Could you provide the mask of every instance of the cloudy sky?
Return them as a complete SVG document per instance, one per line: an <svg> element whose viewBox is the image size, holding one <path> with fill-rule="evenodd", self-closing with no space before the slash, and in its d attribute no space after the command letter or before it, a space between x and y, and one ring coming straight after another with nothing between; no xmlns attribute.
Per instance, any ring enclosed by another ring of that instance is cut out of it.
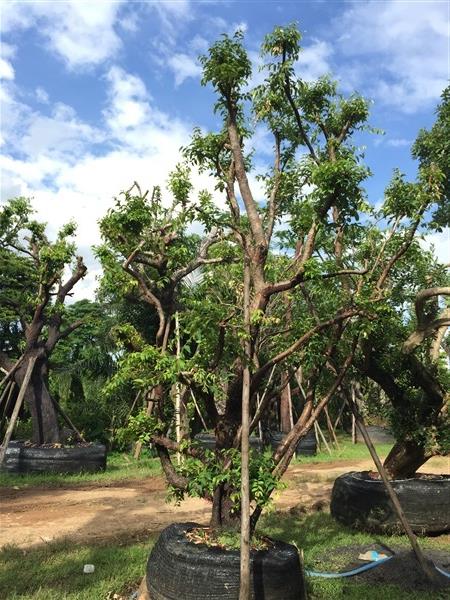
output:
<svg viewBox="0 0 450 600"><path fill-rule="evenodd" d="M289 1L229 0L113 1L3 1L0 6L2 44L0 61L1 93L1 176L2 200L19 195L31 196L40 218L47 221L52 232L72 217L78 222L78 245L91 270L77 294L92 296L98 271L89 248L99 241L97 221L111 205L113 197L137 180L145 188L164 183L193 127L215 128L218 119L212 112L213 97L210 90L201 87L198 57L223 33L232 33L239 28L245 31L245 43L256 66L261 38L275 26L297 21L303 33L303 51L298 67L306 81L329 72L338 79L344 93L357 90L373 100L370 123L386 131L383 136L366 135L357 141L367 147L366 158L374 174L367 187L371 203L377 204L395 165L413 178L416 168L408 153L418 129L432 125L435 107L450 76L450 4L448 0ZM448 256L449 232L432 238L440 257ZM260 144L259 162L269 159L266 150L270 145L262 131L256 131L255 142ZM208 181L196 176L196 187L207 187Z"/></svg>

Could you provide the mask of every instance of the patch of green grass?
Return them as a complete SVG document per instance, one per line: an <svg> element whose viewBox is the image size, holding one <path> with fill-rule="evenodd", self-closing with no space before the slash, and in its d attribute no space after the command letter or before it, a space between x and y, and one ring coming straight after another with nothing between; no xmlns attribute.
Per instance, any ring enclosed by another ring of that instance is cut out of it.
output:
<svg viewBox="0 0 450 600"><path fill-rule="evenodd" d="M0 471L0 487L15 487L24 488L33 486L46 487L60 487L93 484L105 485L119 480L134 479L144 479L161 473L161 469L159 459L150 457L144 453L136 461L131 454L114 452L109 454L107 458L107 467L105 471L96 473L62 474L41 473L27 474L14 474Z"/></svg>
<svg viewBox="0 0 450 600"><path fill-rule="evenodd" d="M0 551L0 598L7 600L103 600L113 597L114 593L128 597L132 591L136 590L145 572L145 565L156 538L154 535L144 542L135 543L82 546L66 541L55 542L40 548L26 551L10 546ZM96 570L91 574L83 574L84 564L93 564Z"/></svg>
<svg viewBox="0 0 450 600"><path fill-rule="evenodd" d="M339 450L330 443L328 443L332 452L331 456L322 445L322 449L314 456L309 456L299 457L293 460L297 464L308 464L318 462L322 463L325 462L344 460L362 460L371 459L370 454L365 444L361 443L353 444L349 435L338 435ZM392 444L374 444L379 456L387 456L392 447Z"/></svg>
<svg viewBox="0 0 450 600"><path fill-rule="evenodd" d="M304 552L304 561L306 569L322 572L340 572L357 565L355 551L352 547L365 546L369 549L401 549L410 549L406 536L390 536L356 532L334 521L329 513L321 513L300 517L284 513L276 512L263 517L259 527L261 533L295 545ZM394 585L376 585L352 578L324 579L307 577L309 600L336 600L344 598L352 600L380 600L440 600L435 593L405 591ZM419 543L423 549L448 551L448 535L432 538L421 538ZM340 552L333 552L338 547Z"/></svg>

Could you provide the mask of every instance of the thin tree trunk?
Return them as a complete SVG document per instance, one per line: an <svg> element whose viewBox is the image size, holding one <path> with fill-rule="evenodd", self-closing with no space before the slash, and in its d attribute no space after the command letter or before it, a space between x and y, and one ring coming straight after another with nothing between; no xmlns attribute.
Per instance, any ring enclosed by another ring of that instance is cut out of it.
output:
<svg viewBox="0 0 450 600"><path fill-rule="evenodd" d="M282 390L280 396L280 429L282 433L288 433L292 428L292 417L290 408L289 395L289 375L287 371L283 371L281 375L281 382Z"/></svg>
<svg viewBox="0 0 450 600"><path fill-rule="evenodd" d="M242 399L241 459L241 542L240 565L240 583L239 600L250 600L250 495L249 472L249 438L250 416L250 363L251 359L250 330L250 269L247 259L244 266L244 316L245 330L247 337L244 343L245 353L245 362L243 376Z"/></svg>
<svg viewBox="0 0 450 600"><path fill-rule="evenodd" d="M27 388L29 384L33 369L36 361L36 357L31 357L28 364L27 368L16 402L5 436L2 447L0 447L0 466L2 465L8 446L10 440L18 417Z"/></svg>

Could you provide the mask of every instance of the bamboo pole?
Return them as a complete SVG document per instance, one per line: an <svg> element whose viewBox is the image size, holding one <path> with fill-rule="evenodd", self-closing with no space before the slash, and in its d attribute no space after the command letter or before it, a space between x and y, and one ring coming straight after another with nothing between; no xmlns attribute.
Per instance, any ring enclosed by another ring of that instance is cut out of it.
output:
<svg viewBox="0 0 450 600"><path fill-rule="evenodd" d="M37 358L34 356L30 358L23 382L22 383L10 421L3 441L3 445L0 449L0 468L3 463L7 448L13 432L22 404L32 373Z"/></svg>
<svg viewBox="0 0 450 600"><path fill-rule="evenodd" d="M356 405L352 398L350 401L350 406L359 430L364 440L374 462L399 519L408 537L419 564L427 578L434 583L438 583L439 579L436 571L431 561L426 559L417 541L417 539L408 522L402 508L397 496L388 478L387 474L373 445L362 418L359 413Z"/></svg>

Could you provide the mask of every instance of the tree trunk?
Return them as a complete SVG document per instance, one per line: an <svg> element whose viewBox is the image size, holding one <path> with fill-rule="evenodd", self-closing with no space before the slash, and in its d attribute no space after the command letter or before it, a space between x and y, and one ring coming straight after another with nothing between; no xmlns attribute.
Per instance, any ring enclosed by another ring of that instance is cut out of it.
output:
<svg viewBox="0 0 450 600"><path fill-rule="evenodd" d="M230 498L231 494L238 491L227 484L221 484L214 492L210 527L215 530L228 529L239 531L240 527L240 521L241 517L239 512L232 512L232 510L234 503Z"/></svg>
<svg viewBox="0 0 450 600"><path fill-rule="evenodd" d="M416 442L412 441L400 441L394 445L384 462L384 467L391 479L405 479L413 477L416 472L431 456L425 453L425 449Z"/></svg>
<svg viewBox="0 0 450 600"><path fill-rule="evenodd" d="M14 379L19 388L23 381L30 356L36 356L36 362L31 379L25 394L25 400L27 403L31 414L33 431L32 442L39 445L47 443L60 443L60 433L59 429L56 409L49 392L48 387L48 359L43 351L32 351L26 355L21 367L15 372Z"/></svg>

